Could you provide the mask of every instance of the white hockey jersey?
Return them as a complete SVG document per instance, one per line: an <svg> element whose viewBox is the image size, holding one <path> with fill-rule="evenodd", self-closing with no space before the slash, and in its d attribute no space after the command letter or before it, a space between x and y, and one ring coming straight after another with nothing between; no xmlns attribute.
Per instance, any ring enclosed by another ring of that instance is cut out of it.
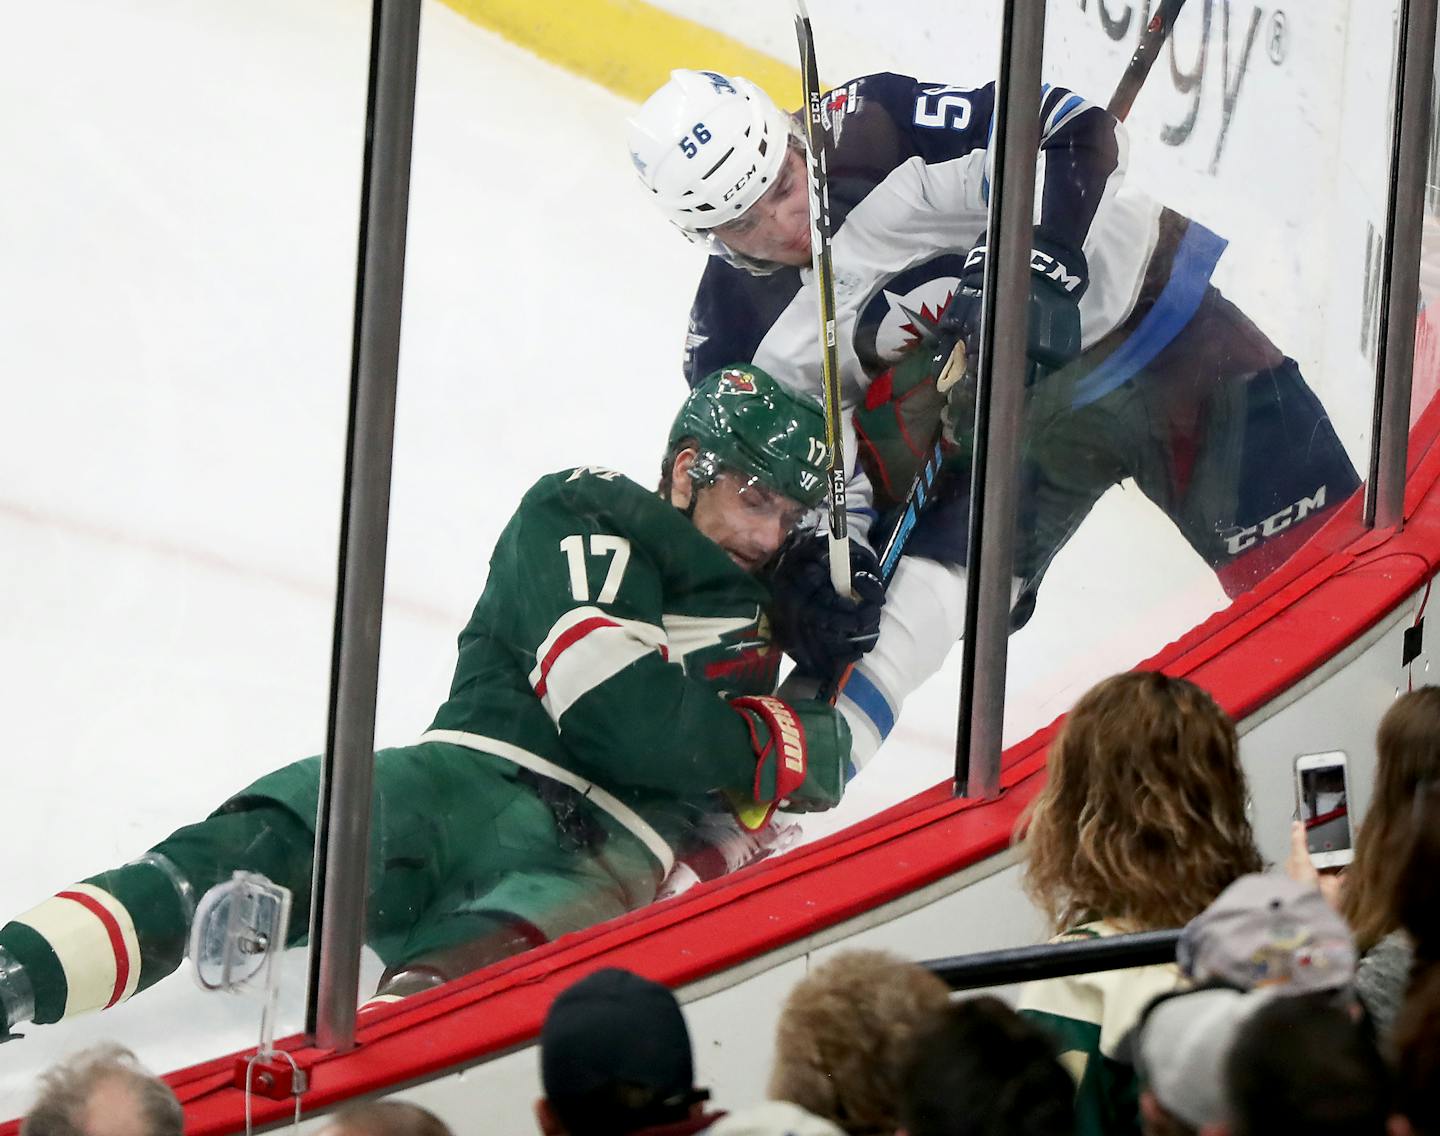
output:
<svg viewBox="0 0 1440 1136"><path fill-rule="evenodd" d="M832 148L829 177L842 401L853 406L873 378L922 339L926 326L938 319L954 292L964 258L986 227L995 84L969 89L884 73L859 78L825 95ZM1118 325L1134 307L1158 233L1160 206L1141 192L1121 187L1127 155L1123 129L1111 115L1065 88L1046 86L1043 96L1035 217L1038 237L1085 253L1091 280L1080 304L1084 346L1088 347ZM817 298L813 270L789 267L758 276L716 257L707 266L694 304L686 347L686 377L693 384L718 367L734 361L752 361L782 380L819 395L822 361L817 344Z"/></svg>

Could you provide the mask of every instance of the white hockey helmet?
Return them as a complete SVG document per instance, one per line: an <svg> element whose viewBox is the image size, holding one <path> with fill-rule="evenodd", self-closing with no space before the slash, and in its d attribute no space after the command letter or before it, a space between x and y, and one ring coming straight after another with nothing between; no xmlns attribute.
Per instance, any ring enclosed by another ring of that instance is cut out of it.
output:
<svg viewBox="0 0 1440 1136"><path fill-rule="evenodd" d="M671 80L652 95L629 121L629 147L638 174L670 221L689 234L700 234L739 217L770 187L781 170L791 134L791 119L758 86L746 79L712 72L677 69L671 72Z"/></svg>

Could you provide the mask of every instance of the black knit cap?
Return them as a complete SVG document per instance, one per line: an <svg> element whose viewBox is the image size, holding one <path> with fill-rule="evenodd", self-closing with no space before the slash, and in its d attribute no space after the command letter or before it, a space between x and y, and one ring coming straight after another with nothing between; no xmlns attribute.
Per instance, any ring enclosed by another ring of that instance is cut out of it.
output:
<svg viewBox="0 0 1440 1136"><path fill-rule="evenodd" d="M564 990L551 1005L540 1035L542 1084L547 1098L552 1100L578 1097L619 1081L654 1089L664 1100L694 1099L692 1054L688 1031L677 1000L666 987L619 968L604 968Z"/></svg>

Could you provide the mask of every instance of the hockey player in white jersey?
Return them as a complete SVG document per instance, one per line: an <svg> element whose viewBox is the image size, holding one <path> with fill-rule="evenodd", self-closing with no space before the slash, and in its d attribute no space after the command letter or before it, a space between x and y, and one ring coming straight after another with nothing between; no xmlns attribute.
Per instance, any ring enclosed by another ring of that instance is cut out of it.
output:
<svg viewBox="0 0 1440 1136"><path fill-rule="evenodd" d="M1017 623L1026 618L1046 566L1107 488L1129 477L1168 515L1233 596L1283 561L1358 486L1358 476L1298 367L1209 282L1226 240L1125 183L1127 140L1115 117L1069 90L1047 85L1042 94L1029 330L1030 378L1023 448L1024 486L1017 552ZM936 366L957 339L974 342L984 265L994 84L969 89L885 72L856 79L825 94L840 388L859 435L860 464L850 485L854 527L880 544L887 510L901 499L944 411L955 428L956 466L914 530L886 595L876 587L876 557L862 542L852 542L857 599L838 598L829 587L824 537L799 542L777 572L778 620L796 625L801 669L823 676L860 657L838 700L855 733L855 764L863 764L893 726L904 698L941 664L963 628L969 485L964 382L946 400L934 393ZM684 366L690 382L728 361L749 360L819 392L821 380L804 153L798 122L749 81L712 72L677 70L630 121L629 148L640 179L668 220L712 253L694 301Z"/></svg>

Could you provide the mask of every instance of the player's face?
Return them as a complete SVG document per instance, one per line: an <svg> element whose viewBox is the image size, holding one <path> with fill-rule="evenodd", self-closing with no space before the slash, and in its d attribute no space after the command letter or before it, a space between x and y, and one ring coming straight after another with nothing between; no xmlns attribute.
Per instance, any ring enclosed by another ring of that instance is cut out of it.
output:
<svg viewBox="0 0 1440 1136"><path fill-rule="evenodd" d="M695 452L687 450L677 456L671 492L671 502L681 509L689 507L693 495L695 506L691 521L699 531L719 545L736 564L750 572L758 571L779 549L787 537L808 511L805 506L739 473L723 469L713 484L697 487L688 476Z"/></svg>
<svg viewBox="0 0 1440 1136"><path fill-rule="evenodd" d="M715 228L711 233L734 252L758 260L794 266L809 265L812 260L811 230L807 184L803 157L796 149L790 147L775 183L738 219Z"/></svg>

